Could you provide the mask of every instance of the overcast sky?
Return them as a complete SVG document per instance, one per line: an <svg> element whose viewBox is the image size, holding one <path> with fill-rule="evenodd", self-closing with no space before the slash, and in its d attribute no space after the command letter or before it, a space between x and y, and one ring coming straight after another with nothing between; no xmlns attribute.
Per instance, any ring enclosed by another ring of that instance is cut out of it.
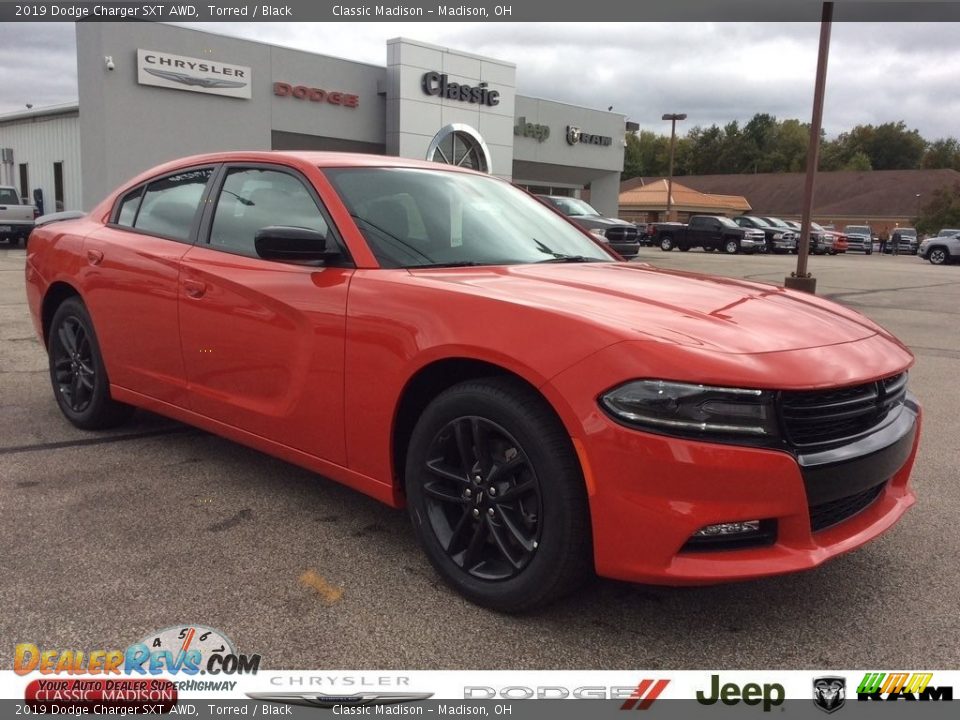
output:
<svg viewBox="0 0 960 720"><path fill-rule="evenodd" d="M686 112L690 118L680 129L747 120L759 112L806 121L810 119L819 30L818 23L750 24L700 23L651 24L529 23L343 23L330 33L330 24L290 23L195 23L191 27L385 66L387 39L398 35L516 62L519 93L621 112L647 129L664 132L667 124L658 120L664 112ZM929 140L960 135L960 93L956 87L960 71L960 25L948 23L834 23L823 128L831 137L858 124L903 120ZM74 25L3 23L0 28L0 112L77 100Z"/></svg>

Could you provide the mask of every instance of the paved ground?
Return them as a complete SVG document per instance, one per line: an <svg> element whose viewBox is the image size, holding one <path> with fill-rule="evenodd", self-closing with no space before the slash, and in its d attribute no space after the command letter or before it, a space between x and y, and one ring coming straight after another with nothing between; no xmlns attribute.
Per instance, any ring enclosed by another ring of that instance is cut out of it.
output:
<svg viewBox="0 0 960 720"><path fill-rule="evenodd" d="M263 654L265 668L786 668L957 668L960 664L960 561L958 449L960 442L960 267L937 268L912 257L853 256L812 259L821 292L870 315L905 339L919 356L911 385L927 406L926 435L914 477L920 503L895 530L871 545L815 571L784 578L715 588L676 590L603 581L536 616L508 618L472 607L441 585L417 549L405 515L299 469L218 438L141 413L131 425L108 436L77 432L62 419L51 397L43 350L34 338L23 297L23 250L0 249L0 518L5 540L0 562L0 668L11 668L14 644L29 641L50 648L121 648L152 630L188 621L219 627L233 637L242 652ZM781 282L795 257L750 257L643 250L641 259L662 265ZM298 578L311 569L321 581L321 593L302 584Z"/></svg>

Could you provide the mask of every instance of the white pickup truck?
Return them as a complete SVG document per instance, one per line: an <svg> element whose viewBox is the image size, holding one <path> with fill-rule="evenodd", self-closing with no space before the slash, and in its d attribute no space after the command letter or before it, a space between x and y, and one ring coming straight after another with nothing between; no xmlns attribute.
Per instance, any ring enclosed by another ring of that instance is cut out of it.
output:
<svg viewBox="0 0 960 720"><path fill-rule="evenodd" d="M35 209L33 205L23 204L15 187L7 186L0 186L0 239L15 245L25 241L34 227Z"/></svg>

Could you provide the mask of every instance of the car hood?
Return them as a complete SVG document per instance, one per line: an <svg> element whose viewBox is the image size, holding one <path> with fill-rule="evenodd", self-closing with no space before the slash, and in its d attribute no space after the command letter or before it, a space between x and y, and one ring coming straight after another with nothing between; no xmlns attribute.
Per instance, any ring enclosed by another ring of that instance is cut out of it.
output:
<svg viewBox="0 0 960 720"><path fill-rule="evenodd" d="M857 341L880 333L894 339L868 319L852 311L819 298L770 285L718 277L658 269L644 264L610 263L494 266L487 268L470 268L410 270L416 281L456 287L460 291L556 313L606 328L624 340L643 340L675 344L726 353L749 354L788 351Z"/></svg>

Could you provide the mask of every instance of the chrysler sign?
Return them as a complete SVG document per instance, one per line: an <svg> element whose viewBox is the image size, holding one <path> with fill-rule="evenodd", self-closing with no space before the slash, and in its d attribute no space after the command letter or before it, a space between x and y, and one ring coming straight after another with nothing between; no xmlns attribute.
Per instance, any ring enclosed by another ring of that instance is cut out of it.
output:
<svg viewBox="0 0 960 720"><path fill-rule="evenodd" d="M137 55L138 84L224 96L251 99L252 72L250 67L229 64L209 59L202 59L149 50L138 49Z"/></svg>

